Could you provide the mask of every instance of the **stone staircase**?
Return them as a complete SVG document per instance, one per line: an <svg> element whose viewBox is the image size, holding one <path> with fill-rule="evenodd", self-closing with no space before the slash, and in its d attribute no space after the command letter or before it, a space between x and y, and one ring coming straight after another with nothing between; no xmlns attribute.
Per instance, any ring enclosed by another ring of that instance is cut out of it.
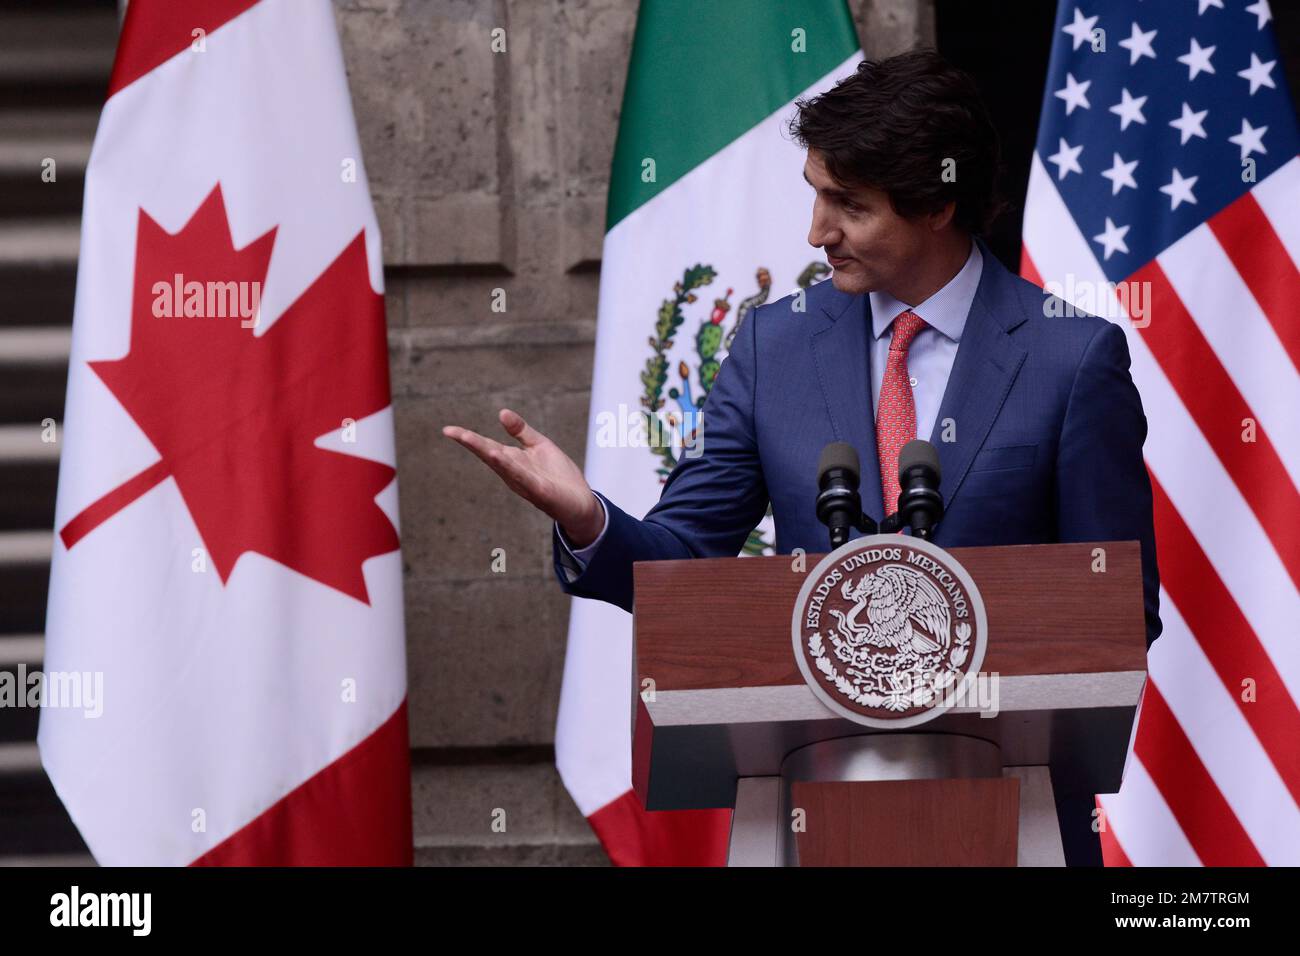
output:
<svg viewBox="0 0 1300 956"><path fill-rule="evenodd" d="M85 169L111 66L119 21L114 0L0 0L0 671L40 668L44 649L43 633L60 443L43 440L51 421L61 437ZM41 768L35 742L39 711L28 708L0 707L0 864L90 864L94 863ZM54 160L54 181L43 181L47 160Z"/></svg>

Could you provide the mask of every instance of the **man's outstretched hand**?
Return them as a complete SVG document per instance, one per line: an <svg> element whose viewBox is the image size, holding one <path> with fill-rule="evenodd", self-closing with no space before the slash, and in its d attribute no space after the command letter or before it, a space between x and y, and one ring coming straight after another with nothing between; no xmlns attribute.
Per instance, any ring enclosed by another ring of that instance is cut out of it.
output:
<svg viewBox="0 0 1300 956"><path fill-rule="evenodd" d="M575 548L587 547L597 538L604 523L604 510L576 463L548 438L530 426L516 413L509 409L500 409L499 419L506 432L519 442L519 446L502 444L459 426L444 426L442 433L469 450L496 472L510 489L556 521Z"/></svg>

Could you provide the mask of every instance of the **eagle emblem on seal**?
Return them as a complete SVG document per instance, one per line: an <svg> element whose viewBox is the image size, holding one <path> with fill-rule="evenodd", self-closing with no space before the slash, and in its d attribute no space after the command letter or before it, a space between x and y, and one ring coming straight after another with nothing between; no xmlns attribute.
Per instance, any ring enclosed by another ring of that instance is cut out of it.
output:
<svg viewBox="0 0 1300 956"><path fill-rule="evenodd" d="M840 589L844 598L855 603L847 615L835 608L829 612L838 619L837 629L851 648L866 645L912 651L918 654L927 654L946 649L951 645L951 617L947 600L920 572L906 566L888 565L865 574L855 582L847 580ZM858 620L865 610L865 621Z"/></svg>

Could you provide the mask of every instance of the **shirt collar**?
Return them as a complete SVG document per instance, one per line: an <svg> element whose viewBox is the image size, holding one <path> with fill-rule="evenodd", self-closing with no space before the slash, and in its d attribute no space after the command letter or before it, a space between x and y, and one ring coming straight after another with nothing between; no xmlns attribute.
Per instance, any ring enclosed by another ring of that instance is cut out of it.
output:
<svg viewBox="0 0 1300 956"><path fill-rule="evenodd" d="M869 293L874 337L878 339L888 333L895 317L909 308L929 325L954 342L959 342L981 277L983 258L977 242L972 239L970 253L962 269L944 286L918 305L909 307L883 291Z"/></svg>

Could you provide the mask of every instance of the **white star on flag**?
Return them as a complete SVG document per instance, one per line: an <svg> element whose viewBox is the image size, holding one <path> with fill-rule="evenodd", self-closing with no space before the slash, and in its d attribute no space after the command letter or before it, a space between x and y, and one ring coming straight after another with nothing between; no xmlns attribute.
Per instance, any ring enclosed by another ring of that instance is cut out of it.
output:
<svg viewBox="0 0 1300 956"><path fill-rule="evenodd" d="M1071 148L1064 138L1060 138L1058 152L1047 158L1058 166L1058 181L1064 179L1069 172L1083 173L1078 160L1078 156L1083 148L1082 144Z"/></svg>
<svg viewBox="0 0 1300 956"><path fill-rule="evenodd" d="M1182 105L1182 116L1178 119L1170 121L1169 125L1180 131L1181 135L1180 145L1185 145L1192 135L1208 138L1202 126L1203 121L1208 114L1208 109L1194 113L1185 101Z"/></svg>
<svg viewBox="0 0 1300 956"><path fill-rule="evenodd" d="M1262 136L1268 129L1267 125L1255 129L1243 116L1242 123L1242 129L1240 133L1228 138L1228 141L1241 147L1241 158L1243 162L1252 152L1268 153L1262 142Z"/></svg>
<svg viewBox="0 0 1300 956"><path fill-rule="evenodd" d="M1199 4L1198 15L1202 15L1209 7L1213 6L1223 10L1223 0L1199 0Z"/></svg>
<svg viewBox="0 0 1300 956"><path fill-rule="evenodd" d="M1204 72L1214 74L1215 70L1210 61L1210 58L1217 46L1201 47L1196 39L1192 38L1189 52L1177 58L1178 62L1183 63L1189 67L1189 81L1194 80L1199 73Z"/></svg>
<svg viewBox="0 0 1300 956"><path fill-rule="evenodd" d="M1266 63L1261 62L1256 54L1251 52L1251 66L1239 72L1236 75L1250 82L1250 95L1254 95L1260 86L1266 86L1270 88L1275 88L1275 83L1269 74L1276 63L1275 59Z"/></svg>
<svg viewBox="0 0 1300 956"><path fill-rule="evenodd" d="M1121 131L1125 130L1131 122L1147 123L1141 109L1149 98L1145 96L1133 98L1126 87L1121 89L1121 102L1110 107L1109 111L1119 116L1121 123Z"/></svg>
<svg viewBox="0 0 1300 956"><path fill-rule="evenodd" d="M1071 114L1076 106L1081 106L1086 109L1091 107L1086 95L1088 89L1091 84L1091 80L1080 83L1076 81L1071 73L1067 72L1066 77L1066 87L1055 92L1055 95L1065 101L1067 116Z"/></svg>
<svg viewBox="0 0 1300 956"><path fill-rule="evenodd" d="M1085 17L1080 9L1076 7L1074 11L1074 20L1072 24L1061 29L1065 32L1073 38L1073 49L1078 50L1080 46L1090 38L1098 17Z"/></svg>
<svg viewBox="0 0 1300 956"><path fill-rule="evenodd" d="M1129 49L1131 58L1130 65L1134 65L1143 56L1148 56L1155 60L1156 56L1150 42L1156 35L1157 31L1153 30L1144 33L1135 21L1132 25L1132 31L1130 37L1119 42L1120 46Z"/></svg>
<svg viewBox="0 0 1300 956"><path fill-rule="evenodd" d="M1137 185L1132 174L1139 161L1135 160L1125 163L1118 153L1113 153L1113 166L1108 170L1103 171L1101 175L1112 182L1112 195L1118 194L1122 188L1127 187L1136 189Z"/></svg>
<svg viewBox="0 0 1300 956"><path fill-rule="evenodd" d="M1198 180L1199 176L1183 177L1177 168L1172 169L1173 180L1168 184L1161 187L1159 191L1171 197L1171 211L1178 208L1181 203L1185 201L1192 204L1196 204L1196 199L1192 193L1192 189Z"/></svg>
<svg viewBox="0 0 1300 956"><path fill-rule="evenodd" d="M1124 238L1129 230L1129 226L1116 226L1110 218L1105 217L1105 231L1093 237L1094 241L1100 243L1104 249L1103 260L1108 260L1114 251L1129 252Z"/></svg>
<svg viewBox="0 0 1300 956"><path fill-rule="evenodd" d="M1258 18L1257 26L1257 30L1262 30L1266 24L1272 20L1271 11L1268 0L1256 0L1256 2L1244 8L1246 12L1255 14Z"/></svg>

